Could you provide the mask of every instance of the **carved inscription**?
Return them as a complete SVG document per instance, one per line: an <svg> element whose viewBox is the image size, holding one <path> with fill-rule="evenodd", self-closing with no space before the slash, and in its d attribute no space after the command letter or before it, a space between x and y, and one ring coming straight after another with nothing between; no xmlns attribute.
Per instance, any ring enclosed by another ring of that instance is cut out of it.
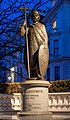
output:
<svg viewBox="0 0 70 120"><path fill-rule="evenodd" d="M26 111L35 111L41 109L41 98L40 97L42 93L43 95L43 91L41 90L29 90L25 91L25 105Z"/></svg>

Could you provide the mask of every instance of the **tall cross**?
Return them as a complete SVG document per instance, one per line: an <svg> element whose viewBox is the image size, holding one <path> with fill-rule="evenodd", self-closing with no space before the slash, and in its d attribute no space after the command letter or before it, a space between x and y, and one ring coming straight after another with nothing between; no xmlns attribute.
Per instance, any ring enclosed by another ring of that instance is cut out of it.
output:
<svg viewBox="0 0 70 120"><path fill-rule="evenodd" d="M26 4L24 2L24 8L19 8L19 9L24 11L25 21L26 19L26 10L28 10L29 12L30 8L26 8Z"/></svg>
<svg viewBox="0 0 70 120"><path fill-rule="evenodd" d="M26 23L25 30L26 28L26 42L27 54L27 62L28 66L27 64L28 68L28 76L30 79L30 70L29 57L29 52L28 45L28 41L27 28L27 24L26 11L29 10L30 10L30 8L26 8L26 4L24 2L24 8L19 8L19 9L24 11L24 15Z"/></svg>

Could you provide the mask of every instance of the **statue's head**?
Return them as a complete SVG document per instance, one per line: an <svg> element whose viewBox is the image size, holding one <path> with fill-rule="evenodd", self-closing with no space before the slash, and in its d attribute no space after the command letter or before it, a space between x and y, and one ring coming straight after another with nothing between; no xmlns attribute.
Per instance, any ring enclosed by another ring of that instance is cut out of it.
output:
<svg viewBox="0 0 70 120"><path fill-rule="evenodd" d="M33 22L37 22L40 21L40 15L38 11L37 10L33 10L32 13L32 20Z"/></svg>

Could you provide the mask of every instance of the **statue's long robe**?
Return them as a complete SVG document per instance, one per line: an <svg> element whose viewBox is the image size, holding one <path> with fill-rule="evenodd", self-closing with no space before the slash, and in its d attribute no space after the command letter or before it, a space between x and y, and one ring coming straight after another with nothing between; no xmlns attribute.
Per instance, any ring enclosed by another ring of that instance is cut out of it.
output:
<svg viewBox="0 0 70 120"><path fill-rule="evenodd" d="M44 25L38 22L39 23L35 23L31 25L30 26L28 32L28 36L29 50L30 64L30 69L34 69L37 68L37 71L40 73L38 74L42 74L40 75L44 77L44 72L46 72L47 67L48 66L44 64L44 63L48 64L48 37L46 30ZM41 59L41 58L39 57L44 57L42 56L41 56L40 52L41 53L41 52L44 52L44 53L42 53L43 56L43 54L46 54L44 56L46 56L47 56L47 57ZM42 45L44 46L43 49L43 50L39 47ZM42 71L42 67L44 67L43 72ZM45 50L46 50L46 52L43 51ZM47 60L46 61L46 62L43 61ZM39 50L40 48L40 51Z"/></svg>

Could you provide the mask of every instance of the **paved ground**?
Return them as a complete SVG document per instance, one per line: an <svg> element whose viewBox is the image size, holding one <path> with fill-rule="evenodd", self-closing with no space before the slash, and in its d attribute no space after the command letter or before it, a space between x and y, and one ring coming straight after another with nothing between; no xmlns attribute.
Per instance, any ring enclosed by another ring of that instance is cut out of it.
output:
<svg viewBox="0 0 70 120"><path fill-rule="evenodd" d="M32 116L26 117L28 116L20 117L16 116L18 115L11 115L7 114L7 115L0 113L0 120L70 120L70 118L55 118L49 119L45 118L45 115L44 117L40 116Z"/></svg>
<svg viewBox="0 0 70 120"><path fill-rule="evenodd" d="M18 117L15 115L0 115L0 120L65 120L70 120L70 118L51 118L53 119L40 118L39 117L36 119L36 117L28 117L28 119L25 115L25 117Z"/></svg>

